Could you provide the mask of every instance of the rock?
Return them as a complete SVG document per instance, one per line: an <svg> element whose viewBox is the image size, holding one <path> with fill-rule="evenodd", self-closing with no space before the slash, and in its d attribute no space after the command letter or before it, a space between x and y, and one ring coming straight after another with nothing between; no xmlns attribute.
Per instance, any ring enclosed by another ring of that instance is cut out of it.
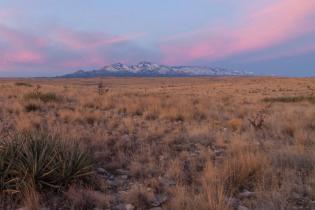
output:
<svg viewBox="0 0 315 210"><path fill-rule="evenodd" d="M118 169L114 171L119 175L129 175L129 171L124 169Z"/></svg>
<svg viewBox="0 0 315 210"><path fill-rule="evenodd" d="M256 193L252 192L246 190L241 193L239 193L239 198L241 199L253 197L256 195L254 194Z"/></svg>
<svg viewBox="0 0 315 210"><path fill-rule="evenodd" d="M130 141L130 137L127 135L123 135L121 138L122 140L127 142Z"/></svg>
<svg viewBox="0 0 315 210"><path fill-rule="evenodd" d="M176 185L176 182L170 179L166 178L159 178L160 183L165 187L168 187Z"/></svg>
<svg viewBox="0 0 315 210"><path fill-rule="evenodd" d="M107 171L106 169L100 167L96 169L97 173L104 176L108 179L113 180L114 179L114 175Z"/></svg>
<svg viewBox="0 0 315 210"><path fill-rule="evenodd" d="M240 205L241 202L240 199L239 199L232 197L227 199L226 200L228 205L235 209L237 209Z"/></svg>
<svg viewBox="0 0 315 210"><path fill-rule="evenodd" d="M97 168L96 170L98 174L102 174L102 175L106 173L106 170L103 168Z"/></svg>
<svg viewBox="0 0 315 210"><path fill-rule="evenodd" d="M166 202L168 199L167 195L163 194L160 194L156 196L156 200L160 203L160 205Z"/></svg>
<svg viewBox="0 0 315 210"><path fill-rule="evenodd" d="M134 210L136 208L131 204L126 204L125 209L128 210Z"/></svg>
<svg viewBox="0 0 315 210"><path fill-rule="evenodd" d="M121 175L120 178L126 180L128 179L128 175Z"/></svg>
<svg viewBox="0 0 315 210"><path fill-rule="evenodd" d="M214 150L215 157L216 156L220 156L224 154L224 150L220 149L218 149Z"/></svg>
<svg viewBox="0 0 315 210"><path fill-rule="evenodd" d="M241 205L236 209L239 210L250 210L246 207Z"/></svg>

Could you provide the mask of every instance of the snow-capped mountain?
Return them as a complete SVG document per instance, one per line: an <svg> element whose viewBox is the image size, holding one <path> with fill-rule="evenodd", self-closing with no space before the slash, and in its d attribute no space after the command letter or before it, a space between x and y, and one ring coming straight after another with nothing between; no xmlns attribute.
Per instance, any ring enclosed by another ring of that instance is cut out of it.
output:
<svg viewBox="0 0 315 210"><path fill-rule="evenodd" d="M149 62L141 62L135 65L127 65L120 63L113 64L108 66L104 66L103 68L97 70L87 71L80 70L76 72L62 76L63 77L71 78L75 78L80 77L80 78L89 77L112 76L166 76L164 77L173 76L237 76L250 75L252 74L242 71L233 71L221 68L216 68L204 66L174 66L160 65Z"/></svg>

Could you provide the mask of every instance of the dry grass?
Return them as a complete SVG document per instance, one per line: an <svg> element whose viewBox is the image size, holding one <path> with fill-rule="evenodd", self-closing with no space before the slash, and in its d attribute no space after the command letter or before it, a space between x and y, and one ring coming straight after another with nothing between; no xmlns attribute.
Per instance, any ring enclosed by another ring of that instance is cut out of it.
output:
<svg viewBox="0 0 315 210"><path fill-rule="evenodd" d="M232 210L242 206L257 210L300 209L311 210L315 199L315 157L314 153L315 133L314 79L254 78L125 78L50 80L0 80L0 150L1 154L0 167L0 209L12 209L23 207L34 210L46 207L52 209L124 209L128 208L149 209L156 207L173 210ZM253 192L254 196L244 196L248 191ZM95 175L81 177L91 172Z"/></svg>

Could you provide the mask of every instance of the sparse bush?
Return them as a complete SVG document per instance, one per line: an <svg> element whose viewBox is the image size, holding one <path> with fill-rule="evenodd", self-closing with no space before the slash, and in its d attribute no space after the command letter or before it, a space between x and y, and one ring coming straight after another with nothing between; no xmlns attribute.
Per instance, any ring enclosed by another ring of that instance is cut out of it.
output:
<svg viewBox="0 0 315 210"><path fill-rule="evenodd" d="M24 106L24 110L27 112L32 112L41 110L41 108L40 104L32 102L29 103L28 103Z"/></svg>
<svg viewBox="0 0 315 210"><path fill-rule="evenodd" d="M24 82L16 82L15 85L18 86L31 87L32 87L32 84Z"/></svg>
<svg viewBox="0 0 315 210"><path fill-rule="evenodd" d="M270 111L272 104L271 102L270 104L257 112L256 115L249 119L248 119L250 123L254 128L255 130L259 130L263 128L264 126L265 120Z"/></svg>

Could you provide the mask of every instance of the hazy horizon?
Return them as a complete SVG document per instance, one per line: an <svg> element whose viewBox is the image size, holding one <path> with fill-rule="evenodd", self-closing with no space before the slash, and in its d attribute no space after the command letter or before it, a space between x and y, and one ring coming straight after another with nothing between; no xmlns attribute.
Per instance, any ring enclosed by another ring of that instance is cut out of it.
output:
<svg viewBox="0 0 315 210"><path fill-rule="evenodd" d="M232 1L204 0L195 1L183 0L176 0L165 2L139 0L135 1L117 1L112 0L87 2L81 0L64 2L31 0L23 3L16 0L1 0L0 6L0 77L19 77L58 76L81 69L86 70L97 69L103 66L119 62L127 64L132 64L144 61L168 65L214 66L235 70L253 72L258 75L303 76L315 76L315 0L259 0L255 1L241 0Z"/></svg>

